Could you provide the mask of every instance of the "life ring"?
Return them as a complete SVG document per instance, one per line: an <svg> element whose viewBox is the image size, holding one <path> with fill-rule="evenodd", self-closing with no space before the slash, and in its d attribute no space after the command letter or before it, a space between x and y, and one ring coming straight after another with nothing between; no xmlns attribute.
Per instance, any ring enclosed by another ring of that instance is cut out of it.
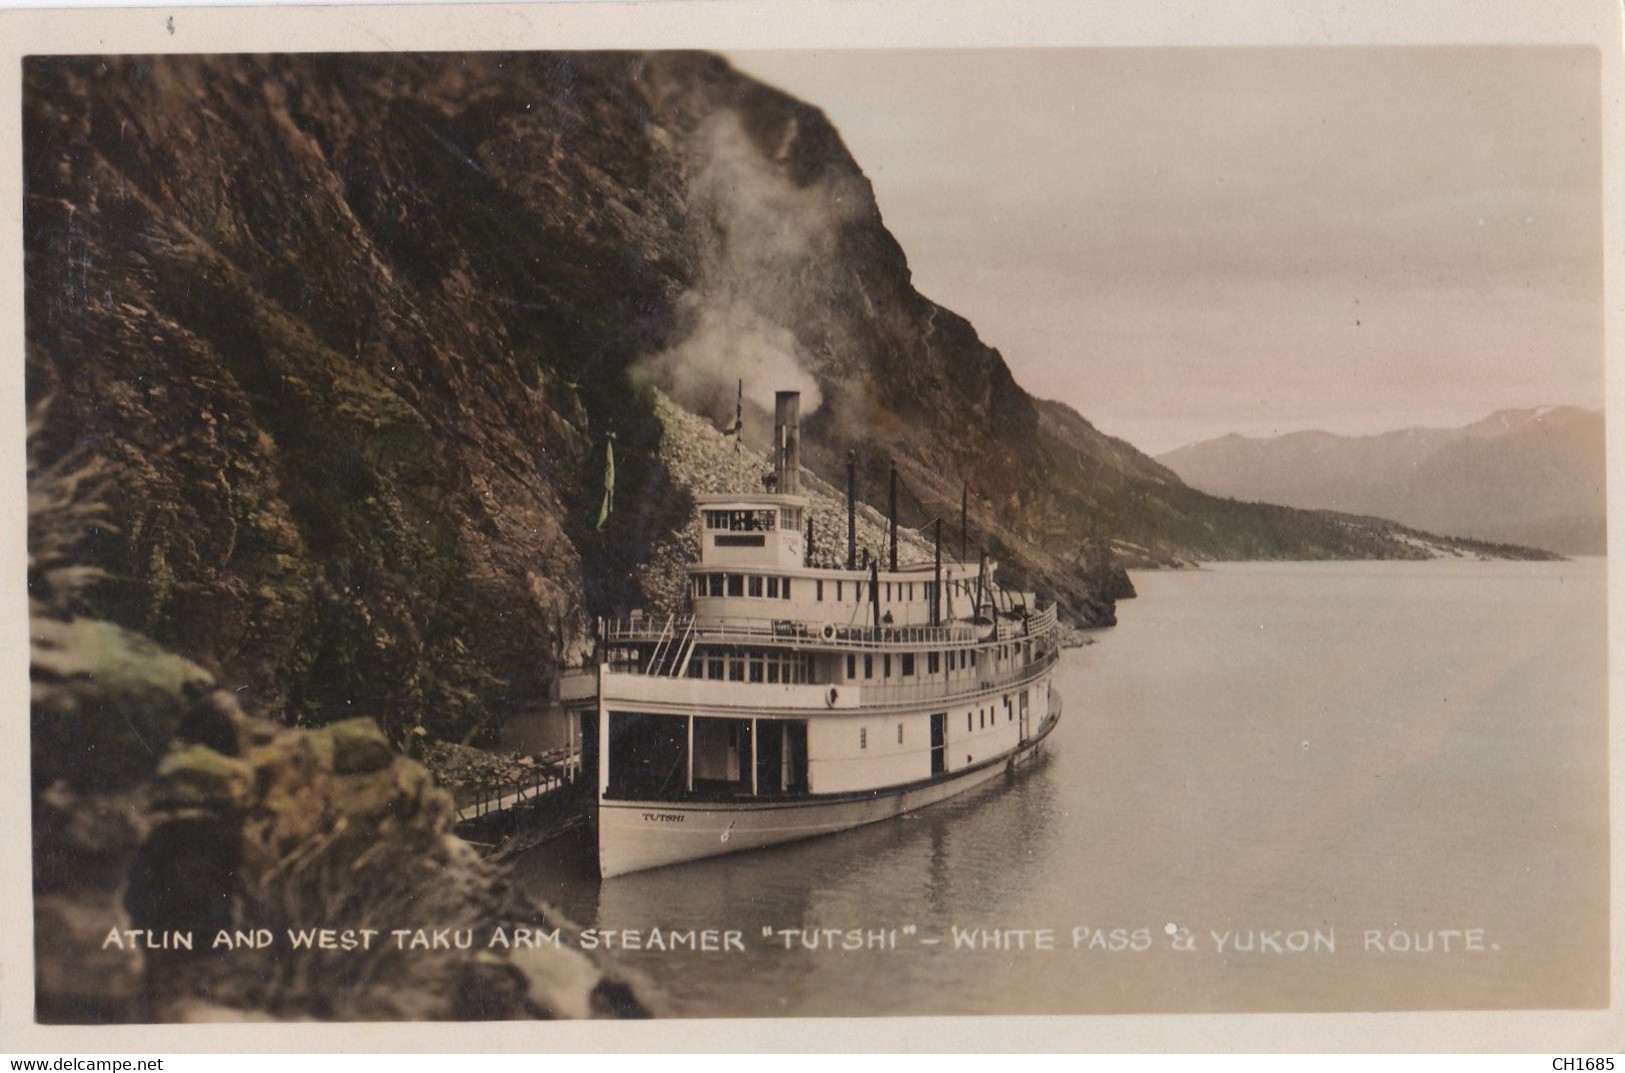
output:
<svg viewBox="0 0 1625 1073"><path fill-rule="evenodd" d="M836 636L836 627L831 623L826 623L821 627L820 634L821 638L825 641L833 641Z"/></svg>
<svg viewBox="0 0 1625 1073"><path fill-rule="evenodd" d="M831 687L826 696L826 702L829 707L833 708L837 703L839 694L836 687Z"/></svg>

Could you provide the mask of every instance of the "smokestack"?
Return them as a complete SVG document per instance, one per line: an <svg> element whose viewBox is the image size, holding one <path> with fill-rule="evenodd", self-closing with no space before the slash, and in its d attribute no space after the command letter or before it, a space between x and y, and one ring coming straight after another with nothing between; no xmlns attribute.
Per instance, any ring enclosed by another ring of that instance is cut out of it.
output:
<svg viewBox="0 0 1625 1073"><path fill-rule="evenodd" d="M775 396L775 465L776 487L778 493L789 495L799 494L799 391L778 391Z"/></svg>

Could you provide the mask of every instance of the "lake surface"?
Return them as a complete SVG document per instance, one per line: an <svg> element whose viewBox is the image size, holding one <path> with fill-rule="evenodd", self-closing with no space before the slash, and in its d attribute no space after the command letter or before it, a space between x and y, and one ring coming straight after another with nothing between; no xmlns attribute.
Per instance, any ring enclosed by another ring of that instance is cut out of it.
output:
<svg viewBox="0 0 1625 1073"><path fill-rule="evenodd" d="M1448 560L1423 563L1241 564L1133 576L1140 598L1119 604L1120 625L1065 656L1056 676L1066 712L1039 767L909 817L821 840L598 882L586 846L562 840L519 861L518 878L584 928L738 929L746 952L616 952L613 961L651 984L661 1013L688 1016L1264 1011L1581 1007L1607 1005L1608 956L1606 569L1602 559L1536 565ZM896 930L895 948L839 950L852 930ZM815 929L837 929L836 949L802 950ZM954 948L953 929L979 929L976 949ZM762 929L797 929L791 950ZM1007 949L984 948L1004 928ZM1048 928L1054 949L1035 949Z"/></svg>

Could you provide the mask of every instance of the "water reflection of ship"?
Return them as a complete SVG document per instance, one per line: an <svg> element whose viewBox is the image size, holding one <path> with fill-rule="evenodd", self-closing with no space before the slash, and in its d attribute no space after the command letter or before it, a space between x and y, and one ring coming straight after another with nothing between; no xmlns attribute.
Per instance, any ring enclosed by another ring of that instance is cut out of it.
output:
<svg viewBox="0 0 1625 1073"><path fill-rule="evenodd" d="M767 492L700 496L701 553L688 569L690 614L661 621L640 617L600 624L596 659L561 676L560 698L572 736L581 742L581 771L594 787L600 873L606 877L844 830L911 812L970 790L1034 758L1061 714L1050 680L1058 653L1057 610L1039 606L1034 594L1001 589L985 553L976 564L943 560L939 525L933 562L898 565L894 494L888 564L857 564L850 487L846 567L814 565L803 529L810 501L799 493L799 395L780 391L776 409L775 470Z"/></svg>

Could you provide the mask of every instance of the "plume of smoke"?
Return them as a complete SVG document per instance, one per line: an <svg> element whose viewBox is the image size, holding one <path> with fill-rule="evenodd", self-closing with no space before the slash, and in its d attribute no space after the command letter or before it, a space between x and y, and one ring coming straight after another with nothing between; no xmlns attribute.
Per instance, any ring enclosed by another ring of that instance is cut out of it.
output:
<svg viewBox="0 0 1625 1073"><path fill-rule="evenodd" d="M761 412L772 413L775 390L801 391L803 413L809 413L822 403L822 390L804 365L796 340L789 330L763 316L747 303L702 300L691 294L684 302L690 329L681 342L645 362L645 370L675 399L693 411L722 422L732 418L738 383L742 381L744 398Z"/></svg>
<svg viewBox="0 0 1625 1073"><path fill-rule="evenodd" d="M692 138L694 161L689 183L689 215L699 232L700 267L694 287L682 302L683 333L672 347L646 360L642 370L685 407L720 422L731 419L737 380L754 412L746 414L753 425L772 411L775 390L800 390L804 416L817 410L824 397L798 332L821 301L817 289L837 262L837 247L842 231L873 198L864 184L844 175L797 186L784 163L795 153L800 121L790 113L776 132L758 143L747 133L737 113L727 110L708 119Z"/></svg>

